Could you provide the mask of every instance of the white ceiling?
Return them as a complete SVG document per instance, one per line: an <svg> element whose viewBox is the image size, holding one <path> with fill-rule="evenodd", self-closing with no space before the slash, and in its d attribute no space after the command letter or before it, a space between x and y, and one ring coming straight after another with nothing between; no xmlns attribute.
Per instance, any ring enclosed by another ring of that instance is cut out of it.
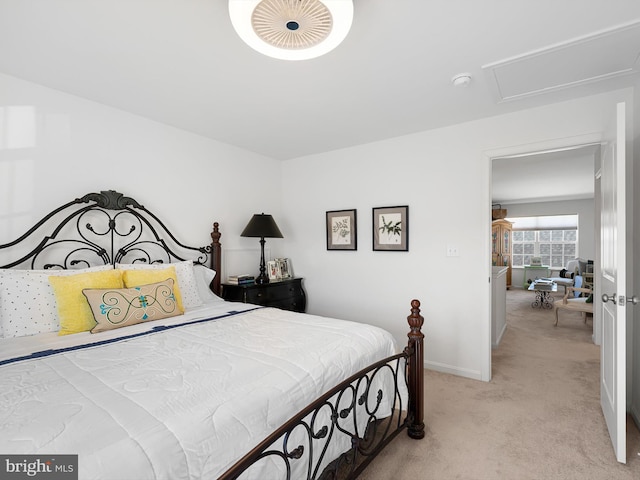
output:
<svg viewBox="0 0 640 480"><path fill-rule="evenodd" d="M543 152L521 156L492 159L492 203L504 205L518 203L532 203L544 201L575 200L594 198L594 164L595 156L599 151L599 146L584 146L579 148L550 152Z"/></svg>
<svg viewBox="0 0 640 480"><path fill-rule="evenodd" d="M0 72L111 106L278 159L288 159L369 142L631 85L632 78L638 75L640 0L355 0L353 27L343 44L325 56L311 60L292 62L267 58L247 47L232 30L225 0L0 0ZM453 88L451 78L462 71L471 73L473 80L467 88ZM501 101L500 91L514 98Z"/></svg>

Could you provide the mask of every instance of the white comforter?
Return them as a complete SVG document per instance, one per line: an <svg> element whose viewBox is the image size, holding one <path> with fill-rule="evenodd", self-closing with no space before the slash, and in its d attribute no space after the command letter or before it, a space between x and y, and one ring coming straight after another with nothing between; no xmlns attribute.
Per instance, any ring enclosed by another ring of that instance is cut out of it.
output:
<svg viewBox="0 0 640 480"><path fill-rule="evenodd" d="M219 302L194 310L183 316L93 335L88 333L60 337L50 334L0 340L0 451L4 454L79 454L79 479L208 479L214 479L289 418L340 381L377 360L397 353L392 336L379 328L354 323L235 303ZM196 318L221 318L145 334L160 325L173 326ZM38 358L12 359L48 349L63 350ZM69 348L97 342L104 343L76 349ZM255 310L229 315L229 310Z"/></svg>

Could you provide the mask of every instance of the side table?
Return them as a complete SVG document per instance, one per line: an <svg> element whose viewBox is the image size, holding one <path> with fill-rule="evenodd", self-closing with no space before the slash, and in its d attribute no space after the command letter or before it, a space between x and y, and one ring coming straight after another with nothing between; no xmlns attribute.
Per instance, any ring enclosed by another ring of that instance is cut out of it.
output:
<svg viewBox="0 0 640 480"><path fill-rule="evenodd" d="M530 291L534 291L536 295L536 299L532 302L531 306L534 308L542 308L551 309L553 306L554 298L551 293L557 292L557 285L555 282L551 283L547 283L541 284L534 281L529 285L528 290Z"/></svg>
<svg viewBox="0 0 640 480"><path fill-rule="evenodd" d="M247 285L241 285L222 283L222 298L229 301L234 301L278 308L304 313L306 306L306 295L302 285L302 278L291 278L260 285L255 284Z"/></svg>

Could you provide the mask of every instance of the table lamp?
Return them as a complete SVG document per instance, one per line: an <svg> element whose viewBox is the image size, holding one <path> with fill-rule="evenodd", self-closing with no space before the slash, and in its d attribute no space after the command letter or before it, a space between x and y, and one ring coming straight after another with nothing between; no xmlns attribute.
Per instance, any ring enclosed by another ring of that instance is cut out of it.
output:
<svg viewBox="0 0 640 480"><path fill-rule="evenodd" d="M283 236L274 220L272 216L267 214L262 213L260 214L254 214L253 216L240 235L243 237L259 237L261 246L260 274L255 280L255 284L265 284L269 283L269 279L266 273L266 268L265 264L264 251L265 238L283 238Z"/></svg>

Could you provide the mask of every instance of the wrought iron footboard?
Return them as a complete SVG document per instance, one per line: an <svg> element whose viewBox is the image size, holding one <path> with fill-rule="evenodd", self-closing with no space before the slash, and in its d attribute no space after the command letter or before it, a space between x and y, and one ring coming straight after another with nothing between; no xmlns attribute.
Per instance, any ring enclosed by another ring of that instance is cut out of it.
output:
<svg viewBox="0 0 640 480"><path fill-rule="evenodd" d="M347 479L356 478L382 449L402 430L407 429L410 437L417 439L424 437L423 407L422 324L418 300L413 300L412 305L412 315L407 318L411 327L408 344L403 353L378 361L342 382L296 415L258 445L221 476L219 480L231 480L239 478L270 478L320 480ZM332 442L346 446L338 449L338 458L330 458Z"/></svg>

